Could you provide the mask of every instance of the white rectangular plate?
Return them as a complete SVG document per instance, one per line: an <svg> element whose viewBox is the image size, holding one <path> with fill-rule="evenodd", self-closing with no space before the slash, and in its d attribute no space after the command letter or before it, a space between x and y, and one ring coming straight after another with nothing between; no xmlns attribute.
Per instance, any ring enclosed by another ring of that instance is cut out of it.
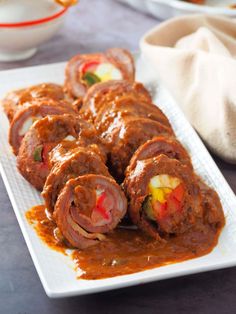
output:
<svg viewBox="0 0 236 314"><path fill-rule="evenodd" d="M184 14L197 13L210 14L232 16L232 17L236 16L236 9L230 9L229 6L231 4L235 4L235 0L206 0L205 5L199 5L191 3L186 2L181 0L116 0L128 4L132 7L142 12L148 13L160 19L166 19L175 16Z"/></svg>
<svg viewBox="0 0 236 314"><path fill-rule="evenodd" d="M207 183L217 190L223 205L226 217L226 225L220 237L218 245L212 252L206 256L183 262L128 275L99 280L77 280L74 265L70 258L47 247L36 234L25 218L25 212L33 206L42 203L41 195L25 181L18 172L16 168L15 158L12 153L7 140L8 128L8 121L1 110L0 115L0 170L16 215L26 242L38 273L46 292L49 297L62 297L92 293L140 284L153 281L232 266L236 264L236 198L196 133L187 121L175 102L166 90L158 84L155 73L139 58L137 62L137 79L145 83L152 93L155 101L166 114L171 122L178 138L185 146L191 155L194 167L198 174L202 176ZM1 97L9 90L44 82L62 83L64 78L64 63L56 64L20 69L1 72L0 81L0 93Z"/></svg>

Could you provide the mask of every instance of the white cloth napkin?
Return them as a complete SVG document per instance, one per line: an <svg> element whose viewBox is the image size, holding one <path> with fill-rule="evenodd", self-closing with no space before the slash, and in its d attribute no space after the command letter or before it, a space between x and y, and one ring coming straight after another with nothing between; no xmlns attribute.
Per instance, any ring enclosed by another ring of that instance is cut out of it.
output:
<svg viewBox="0 0 236 314"><path fill-rule="evenodd" d="M231 19L217 16L194 15L176 18L166 21L150 31L142 38L140 43L142 53L152 64L156 69L159 76L162 81L176 99L190 122L196 129L211 151L227 161L232 163L236 163L236 21Z"/></svg>

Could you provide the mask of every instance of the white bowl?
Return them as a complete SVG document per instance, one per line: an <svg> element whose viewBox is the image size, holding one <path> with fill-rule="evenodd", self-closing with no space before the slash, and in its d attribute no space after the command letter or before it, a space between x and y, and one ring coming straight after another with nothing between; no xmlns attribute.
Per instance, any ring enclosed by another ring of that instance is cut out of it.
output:
<svg viewBox="0 0 236 314"><path fill-rule="evenodd" d="M38 4L41 2L37 0L22 1L29 6L24 6L20 0L13 5L9 0L9 2L0 0L0 61L10 61L27 59L35 54L37 47L52 37L62 25L65 14L67 9L48 1L46 9ZM7 10L4 11L7 2Z"/></svg>

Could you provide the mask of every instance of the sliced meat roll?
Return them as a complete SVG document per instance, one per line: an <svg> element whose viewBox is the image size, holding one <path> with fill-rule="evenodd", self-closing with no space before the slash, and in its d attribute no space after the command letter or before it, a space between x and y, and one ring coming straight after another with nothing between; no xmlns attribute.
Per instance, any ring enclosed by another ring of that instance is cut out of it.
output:
<svg viewBox="0 0 236 314"><path fill-rule="evenodd" d="M61 101L57 101L49 99L43 99L39 100L35 100L25 104L18 110L14 116L11 122L9 132L9 142L12 147L14 154L18 155L19 148L22 140L24 136L29 129L32 124L37 120L42 118L48 115L59 115L67 113L76 113L70 104Z"/></svg>
<svg viewBox="0 0 236 314"><path fill-rule="evenodd" d="M151 103L148 103L138 99L137 97L125 95L105 105L100 109L94 122L96 126L100 133L109 128L114 122L117 123L117 120L122 120L133 117L146 118L159 122L171 128L169 121L167 118L159 108Z"/></svg>
<svg viewBox="0 0 236 314"><path fill-rule="evenodd" d="M116 64L118 68L120 68L123 74L123 79L133 81L135 77L135 68L134 61L133 57L129 51L124 49L118 48L110 48L112 49L108 49L106 53L107 57L111 60Z"/></svg>
<svg viewBox="0 0 236 314"><path fill-rule="evenodd" d="M56 201L61 190L69 179L74 178L87 174L100 174L109 177L110 175L107 168L104 163L99 156L95 154L92 150L87 148L79 147L73 150L72 150L62 158L57 161L54 165L49 174L45 183L42 195L44 198L47 209L51 212L53 212Z"/></svg>
<svg viewBox="0 0 236 314"><path fill-rule="evenodd" d="M72 97L77 98L83 98L88 88L93 85L100 82L105 82L111 80L120 80L124 79L129 81L133 81L135 72L134 63L132 56L129 52L123 49L117 48L113 48L103 53L90 54L82 55L78 55L72 58L68 63L66 68L65 77L66 75L65 84L65 89Z"/></svg>
<svg viewBox="0 0 236 314"><path fill-rule="evenodd" d="M53 116L48 116L35 122L26 134L22 141L17 158L17 166L21 174L34 186L39 190L42 190L44 184L50 168L49 157L49 153L57 144L64 143L69 146L74 145L83 146L85 147L92 143L96 142L97 137L96 132L93 126L83 120L79 116L73 115L65 114L63 115Z"/></svg>
<svg viewBox="0 0 236 314"><path fill-rule="evenodd" d="M51 169L55 164L57 164L58 162L62 162L69 157L75 152L82 147L78 144L80 144L80 142L66 140L68 141L63 141L56 146L50 151L49 156L49 161ZM97 155L105 164L107 160L107 150L105 145L104 145L99 137L97 137L94 129L92 125L91 129L94 133L92 137L90 138L84 139L82 143L85 148Z"/></svg>
<svg viewBox="0 0 236 314"><path fill-rule="evenodd" d="M213 189L208 187L202 180L198 181L201 193L203 197L202 202L203 209L204 211L204 219L205 223L206 223L217 230L220 230L225 224L225 218L222 206L218 195Z"/></svg>
<svg viewBox="0 0 236 314"><path fill-rule="evenodd" d="M160 135L173 136L174 134L172 129L158 122L149 119L141 118L133 118L126 121L119 127L115 128L115 125L113 124L114 129L109 131L102 134L103 139L107 143L109 152L108 156L110 167L111 165L112 173L120 182L124 177L124 173L129 163L132 156L137 149L148 140Z"/></svg>
<svg viewBox="0 0 236 314"><path fill-rule="evenodd" d="M151 236L159 240L163 237L173 234L183 233L200 219L202 219L203 213L201 202L201 193L194 174L188 166L181 164L178 160L170 158L164 155L160 155L157 157L137 161L136 167L127 176L125 180L124 185L128 198L130 202L129 211L130 216L134 224L136 224L143 230Z"/></svg>
<svg viewBox="0 0 236 314"><path fill-rule="evenodd" d="M7 94L1 101L1 105L3 106L4 111L7 116L8 120L11 122L12 118L13 120L14 115L17 110L19 103L20 96L24 93L25 89L19 89L21 90L12 91L8 93Z"/></svg>
<svg viewBox="0 0 236 314"><path fill-rule="evenodd" d="M112 179L105 176L93 174L89 174L68 181L60 193L60 194L56 203L53 216L61 232L67 241L74 247L82 249L96 244L105 239L105 234L113 230L124 216L127 208L127 201L119 185Z"/></svg>
<svg viewBox="0 0 236 314"><path fill-rule="evenodd" d="M58 85L59 84L47 83L37 85L33 86L27 88L14 91L11 92L7 94L5 98L2 100L2 104L4 108L4 110L10 122L13 119L14 115L20 106L26 103L26 102L30 102L33 100L38 99L47 98L55 100L64 100L66 96L65 95L62 86Z"/></svg>
<svg viewBox="0 0 236 314"><path fill-rule="evenodd" d="M174 138L168 138L165 136L158 136L148 141L138 148L132 158L126 171L127 176L134 168L135 168L138 161L140 160L144 160L150 158L155 157L161 154L167 155L169 158L173 158L178 160L183 164L187 166L191 169L193 169L191 162L191 160L187 152L181 144Z"/></svg>
<svg viewBox="0 0 236 314"><path fill-rule="evenodd" d="M81 109L81 114L87 119L91 119L93 122L102 107L106 108L107 104L113 101L122 96L126 96L130 95L137 98L141 103L141 101L146 102L151 102L151 97L149 93L143 85L144 84L134 82L134 83L122 80L119 81L115 80L96 84L89 89L85 96L83 101L83 105Z"/></svg>

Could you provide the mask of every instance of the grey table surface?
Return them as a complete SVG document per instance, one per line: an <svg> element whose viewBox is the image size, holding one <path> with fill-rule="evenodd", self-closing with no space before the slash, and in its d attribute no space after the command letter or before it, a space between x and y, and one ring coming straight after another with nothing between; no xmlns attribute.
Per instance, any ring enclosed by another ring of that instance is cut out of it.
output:
<svg viewBox="0 0 236 314"><path fill-rule="evenodd" d="M48 313L52 314L71 313L137 313L208 313L236 313L236 268L222 270L179 278L97 294L63 299L50 299L46 296L26 246L3 183L0 177L0 245L1 249L0 266L0 314L15 314ZM109 47L118 46L125 47L133 51L137 50L140 36L147 30L159 22L151 17L137 12L115 1L109 0L81 0L80 5L69 10L64 27L52 40L40 47L37 54L27 61L10 63L0 63L0 70L64 61L77 53L104 50ZM224 176L232 188L236 193L236 167L215 159Z"/></svg>

